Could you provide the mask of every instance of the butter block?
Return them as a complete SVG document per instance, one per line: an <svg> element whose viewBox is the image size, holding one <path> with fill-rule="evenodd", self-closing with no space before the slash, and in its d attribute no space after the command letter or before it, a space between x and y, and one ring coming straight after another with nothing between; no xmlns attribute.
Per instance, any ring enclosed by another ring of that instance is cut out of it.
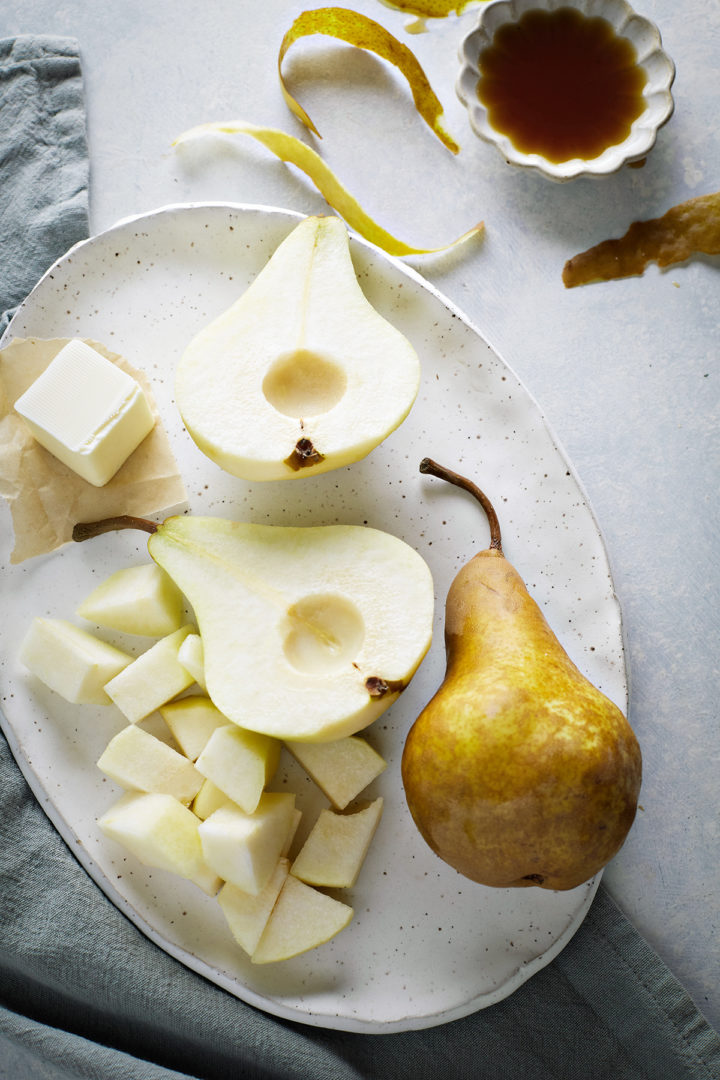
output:
<svg viewBox="0 0 720 1080"><path fill-rule="evenodd" d="M15 409L24 419L36 440L57 458L89 483L101 487L109 481L153 428L155 421L145 394L135 379L81 340L75 339L63 347L40 376L16 401Z"/></svg>

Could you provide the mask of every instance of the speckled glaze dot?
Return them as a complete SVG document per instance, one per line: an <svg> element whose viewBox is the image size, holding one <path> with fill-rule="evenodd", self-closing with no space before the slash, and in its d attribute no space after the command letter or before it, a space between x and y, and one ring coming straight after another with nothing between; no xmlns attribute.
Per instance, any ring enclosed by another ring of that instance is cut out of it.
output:
<svg viewBox="0 0 720 1080"><path fill-rule="evenodd" d="M327 945L280 965L253 966L233 942L217 902L178 878L142 867L100 834L95 821L121 793L92 766L118 726L107 710L70 706L26 677L16 658L18 636L36 613L69 619L93 585L114 570L149 558L138 533L109 534L19 566L3 566L6 612L0 628L5 732L32 788L101 888L152 940L185 964L260 1009L309 1025L376 1033L432 1027L504 999L556 955L580 925L597 887L597 880L563 895L537 889L498 892L468 883L433 855L417 833L405 805L399 766L405 732L444 677L443 608L448 587L457 570L488 541L487 524L474 499L418 473L425 455L469 476L485 489L500 514L506 556L516 565L573 659L623 709L627 694L620 615L601 534L576 476L532 396L462 314L412 270L355 238L350 246L359 280L370 302L411 340L421 357L424 382L407 421L362 462L317 477L254 485L227 475L200 453L182 427L173 396L174 370L186 342L241 294L300 217L288 211L240 205L176 205L124 222L76 247L51 268L18 311L5 338L80 336L107 343L148 374L185 482L190 504L181 511L286 525L364 523L398 535L424 555L434 576L437 605L434 644L412 684L367 735L389 766L366 794L385 798L384 817L356 886L344 896L357 913L349 928ZM272 787L296 791L307 831L324 799L287 755ZM137 642L104 633L106 638L136 653ZM9 538L0 562L9 563Z"/></svg>

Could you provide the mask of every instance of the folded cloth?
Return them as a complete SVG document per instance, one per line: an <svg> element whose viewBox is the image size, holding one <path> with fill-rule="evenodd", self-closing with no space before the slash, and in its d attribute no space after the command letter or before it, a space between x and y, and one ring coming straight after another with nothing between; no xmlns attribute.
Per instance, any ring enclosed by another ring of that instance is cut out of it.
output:
<svg viewBox="0 0 720 1080"><path fill-rule="evenodd" d="M88 172L83 85L77 42L68 38L23 36L0 41L0 224L2 307L11 308L23 299L50 263L77 241L88 236ZM9 320L7 311L0 322L0 334Z"/></svg>
<svg viewBox="0 0 720 1080"><path fill-rule="evenodd" d="M0 819L4 824L0 855L0 1080L183 1080L270 1080L357 1080L361 1078L501 1080L719 1080L720 1038L704 1020L682 987L601 888L581 928L559 956L506 1000L463 1019L423 1031L374 1036L325 1030L285 1021L256 1010L189 970L154 945L110 903L73 856L36 801L0 735ZM66 40L26 38L0 43L0 205L2 209L0 310L14 306L53 259L84 234L87 220L87 168L80 68L75 43Z"/></svg>

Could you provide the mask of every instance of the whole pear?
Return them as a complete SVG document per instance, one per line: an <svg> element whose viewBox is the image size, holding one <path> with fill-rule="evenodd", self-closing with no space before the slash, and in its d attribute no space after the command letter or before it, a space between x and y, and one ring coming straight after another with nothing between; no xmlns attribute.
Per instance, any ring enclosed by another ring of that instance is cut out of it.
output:
<svg viewBox="0 0 720 1080"><path fill-rule="evenodd" d="M436 854L468 879L493 887L539 886L551 890L568 890L591 879L619 850L634 820L641 781L641 754L637 739L620 709L588 681L567 655L515 569L503 556L499 523L490 501L472 482L426 458L419 469L472 492L485 510L490 527L491 544L472 558L456 576L447 595L445 631L447 666L443 683L416 720L407 737L402 758L402 776L409 810L422 836Z"/></svg>

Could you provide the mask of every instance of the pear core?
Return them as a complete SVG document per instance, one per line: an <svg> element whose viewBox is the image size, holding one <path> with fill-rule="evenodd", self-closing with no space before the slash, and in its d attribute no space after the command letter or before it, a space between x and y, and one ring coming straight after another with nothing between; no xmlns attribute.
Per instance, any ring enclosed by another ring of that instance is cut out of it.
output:
<svg viewBox="0 0 720 1080"><path fill-rule="evenodd" d="M283 625L283 649L288 662L299 672L315 675L339 670L356 656L362 646L365 631L363 618L355 605L345 596L324 594L308 596L298 601L289 609Z"/></svg>
<svg viewBox="0 0 720 1080"><path fill-rule="evenodd" d="M271 406L284 415L297 418L317 416L328 412L343 398L347 387L347 376L337 363L319 353L306 349L298 349L276 357L262 383L263 394Z"/></svg>

